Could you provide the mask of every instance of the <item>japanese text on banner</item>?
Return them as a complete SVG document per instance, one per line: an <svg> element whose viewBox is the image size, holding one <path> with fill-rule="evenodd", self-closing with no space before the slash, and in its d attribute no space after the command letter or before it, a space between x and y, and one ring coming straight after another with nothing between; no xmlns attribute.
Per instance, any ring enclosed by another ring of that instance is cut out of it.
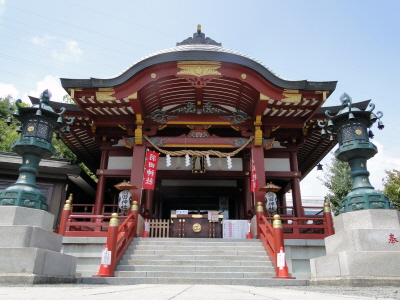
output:
<svg viewBox="0 0 400 300"><path fill-rule="evenodd" d="M143 180L143 189L149 189L154 190L155 183L156 177L156 173L158 162L159 154L153 151L148 150L147 153L146 157L144 173Z"/></svg>
<svg viewBox="0 0 400 300"><path fill-rule="evenodd" d="M251 165L251 171L250 175L251 179L251 192L256 193L257 193L258 189L258 181L256 173L256 169L255 167L254 160L252 160Z"/></svg>

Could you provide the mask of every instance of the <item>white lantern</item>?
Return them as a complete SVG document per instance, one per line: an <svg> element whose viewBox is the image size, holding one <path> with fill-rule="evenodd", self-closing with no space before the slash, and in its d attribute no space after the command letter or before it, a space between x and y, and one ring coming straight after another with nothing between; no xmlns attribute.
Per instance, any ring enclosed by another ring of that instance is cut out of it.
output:
<svg viewBox="0 0 400 300"><path fill-rule="evenodd" d="M118 204L119 208L123 211L125 211L130 207L132 196L129 190L125 189L120 192L118 198Z"/></svg>
<svg viewBox="0 0 400 300"><path fill-rule="evenodd" d="M277 210L277 195L273 192L270 191L265 194L265 202L266 208L269 214L272 215L276 214Z"/></svg>

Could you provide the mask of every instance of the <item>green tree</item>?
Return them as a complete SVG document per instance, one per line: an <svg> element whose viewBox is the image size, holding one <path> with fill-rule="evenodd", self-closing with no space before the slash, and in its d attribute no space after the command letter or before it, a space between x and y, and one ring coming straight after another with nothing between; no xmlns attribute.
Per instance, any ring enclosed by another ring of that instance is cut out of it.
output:
<svg viewBox="0 0 400 300"><path fill-rule="evenodd" d="M322 181L323 185L330 190L326 196L331 203L332 209L336 216L341 204L341 200L346 197L352 188L352 179L350 175L351 170L349 164L341 161L334 157L331 160L331 165L327 165L324 174L324 178L317 178Z"/></svg>
<svg viewBox="0 0 400 300"><path fill-rule="evenodd" d="M385 170L386 176L384 179L382 179L384 187L383 193L387 195L388 196L390 201L394 203L397 210L400 210L400 171L396 170L389 171Z"/></svg>
<svg viewBox="0 0 400 300"><path fill-rule="evenodd" d="M8 108L12 103L12 98L10 95L0 99L0 151L8 152L12 152L11 143L19 137L19 133L16 132L17 124L14 122L8 126L5 120L10 116L11 116L8 112Z"/></svg>

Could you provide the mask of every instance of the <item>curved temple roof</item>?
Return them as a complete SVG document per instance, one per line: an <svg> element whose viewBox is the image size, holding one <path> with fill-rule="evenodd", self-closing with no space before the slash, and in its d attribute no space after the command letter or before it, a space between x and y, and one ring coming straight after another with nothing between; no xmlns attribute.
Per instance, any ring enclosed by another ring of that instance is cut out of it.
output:
<svg viewBox="0 0 400 300"><path fill-rule="evenodd" d="M334 91L337 81L318 82L303 80L296 81L288 80L279 77L275 74L259 61L252 57L237 51L218 46L218 43L213 44L201 43L203 41L198 41L199 43L194 42L189 44L182 42L177 46L158 51L141 58L115 77L102 79L97 78L85 79L71 79L61 78L62 85L65 89L72 88L102 88L113 87L122 84L141 71L148 67L162 63L178 61L189 61L193 60L200 61L218 61L238 64L249 68L257 72L270 82L281 88L297 90L319 90ZM204 34L198 31L197 34Z"/></svg>

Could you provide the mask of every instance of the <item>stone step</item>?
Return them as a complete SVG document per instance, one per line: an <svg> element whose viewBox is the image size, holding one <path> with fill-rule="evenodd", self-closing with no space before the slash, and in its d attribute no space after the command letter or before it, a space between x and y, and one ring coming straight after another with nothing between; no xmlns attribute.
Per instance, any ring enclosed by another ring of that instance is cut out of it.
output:
<svg viewBox="0 0 400 300"><path fill-rule="evenodd" d="M207 246L220 245L235 246L258 245L258 243L252 240L234 241L224 240L222 239L218 241L210 241L210 239L206 239L209 241L183 241L184 239L171 240L169 239L152 239L148 238L150 239L135 240L131 243L133 244L152 245L192 245Z"/></svg>
<svg viewBox="0 0 400 300"><path fill-rule="evenodd" d="M200 278L205 279L212 278L216 278L220 279L225 278L271 278L275 275L273 273L263 272L177 272L165 271L167 272L159 271L118 271L117 276L120 277L143 278L145 277L152 278L156 277L157 278Z"/></svg>
<svg viewBox="0 0 400 300"><path fill-rule="evenodd" d="M213 265L207 266L180 265L120 265L116 267L116 271L147 271L178 272L240 272L260 272L273 273L274 269L272 265L258 266L217 266Z"/></svg>
<svg viewBox="0 0 400 300"><path fill-rule="evenodd" d="M230 255L231 256L261 256L266 255L265 250L261 251L248 250L248 251L223 250L222 250L127 250L124 255L184 255L188 256L190 255L194 256L199 255L222 256Z"/></svg>
<svg viewBox="0 0 400 300"><path fill-rule="evenodd" d="M193 245L157 245L157 247L154 245L147 245L137 244L129 246L127 250L184 250L226 250L249 251L253 250L260 251L265 251L262 245L252 244L248 244L237 246L214 245L213 246Z"/></svg>
<svg viewBox="0 0 400 300"><path fill-rule="evenodd" d="M78 278L78 283L87 284L99 284L122 285L147 284L177 284L200 285L242 285L266 287L269 286L305 286L309 284L309 280L297 279L281 279L239 278L222 279L214 278L206 278L208 279L200 278L150 278L146 277L142 278L116 277L101 277L97 278L89 277Z"/></svg>
<svg viewBox="0 0 400 300"><path fill-rule="evenodd" d="M137 254L133 255L129 255L125 254L122 259L125 260L133 259L138 260L177 260L175 261L182 260L215 260L215 256L205 255L141 255ZM219 255L218 258L220 260L229 260L250 261L254 260L261 261L269 261L269 258L266 253L262 256L250 256L228 255Z"/></svg>
<svg viewBox="0 0 400 300"><path fill-rule="evenodd" d="M176 260L148 260L150 259L143 260L139 260L135 257L132 259L127 259L121 260L119 265L137 265L135 266L144 265L167 266L175 265L184 266L252 266L267 265L271 265L270 261L268 260L259 261L255 260L246 261L236 260Z"/></svg>

